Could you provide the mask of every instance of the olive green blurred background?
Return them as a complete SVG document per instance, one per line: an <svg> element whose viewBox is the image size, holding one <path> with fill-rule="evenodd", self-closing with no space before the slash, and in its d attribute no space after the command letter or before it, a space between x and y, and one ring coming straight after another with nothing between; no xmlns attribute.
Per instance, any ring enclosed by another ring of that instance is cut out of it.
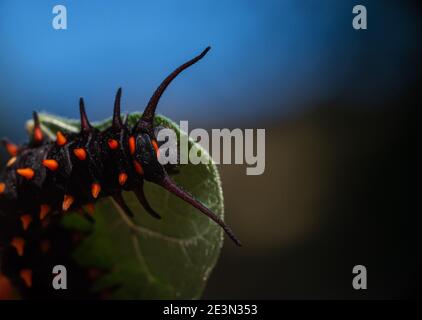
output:
<svg viewBox="0 0 422 320"><path fill-rule="evenodd" d="M403 109L395 108L385 112L349 109L338 109L335 103L322 106L296 119L268 127L266 149L267 165L265 174L261 176L246 176L244 166L220 166L224 190L227 219L244 242L244 248L237 248L228 240L205 294L205 298L311 299L332 298L396 298L415 297L420 287L420 240L417 223L419 214L410 208L408 155L406 149L408 110L403 103ZM352 267L359 264L366 266L368 273L368 291L355 291L352 287Z"/></svg>

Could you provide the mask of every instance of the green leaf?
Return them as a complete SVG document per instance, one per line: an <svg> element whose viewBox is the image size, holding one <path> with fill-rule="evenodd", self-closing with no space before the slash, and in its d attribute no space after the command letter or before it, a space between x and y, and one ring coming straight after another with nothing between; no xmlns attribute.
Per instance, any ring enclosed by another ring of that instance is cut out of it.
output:
<svg viewBox="0 0 422 320"><path fill-rule="evenodd" d="M200 297L219 255L223 241L223 232L217 225L188 204L158 186L145 181L145 192L153 208L162 216L162 220L157 220L148 215L131 192L123 195L135 215L136 232L132 232L125 220L119 212L111 199L103 199L98 202L94 216L96 223L91 226L77 214L66 215L62 223L66 228L89 231L89 235L82 241L73 254L77 262L83 266L96 267L110 271L95 283L94 291L117 286L111 298L124 299L196 299ZM208 165L180 165L180 173L172 177L178 184L191 193L219 216L223 217L223 198L220 179L217 169L206 151L201 150L210 161ZM45 114L40 114L42 129L53 138L58 130L66 132L79 132L79 122ZM156 116L155 124L174 129L178 136L182 134L176 124L162 116ZM102 130L110 125L111 119L94 125ZM134 124L141 114L131 114L128 122ZM190 147L202 148L190 140ZM30 120L27 126L29 130L33 124Z"/></svg>

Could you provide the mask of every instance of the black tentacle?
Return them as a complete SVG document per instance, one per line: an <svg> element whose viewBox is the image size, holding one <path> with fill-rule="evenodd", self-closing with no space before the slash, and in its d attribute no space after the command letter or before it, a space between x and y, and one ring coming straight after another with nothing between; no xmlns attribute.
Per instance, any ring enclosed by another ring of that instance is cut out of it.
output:
<svg viewBox="0 0 422 320"><path fill-rule="evenodd" d="M113 128L117 129L121 129L123 125L121 117L121 109L120 104L121 100L122 88L119 88L116 94L115 98L114 107L112 124Z"/></svg>
<svg viewBox="0 0 422 320"><path fill-rule="evenodd" d="M241 242L235 235L229 226L225 224L226 223L213 212L196 199L190 194L179 187L169 176L165 176L162 181L157 183L169 191L173 194L177 196L199 210L223 228L226 233L238 246L242 246Z"/></svg>
<svg viewBox="0 0 422 320"><path fill-rule="evenodd" d="M86 112L83 98L81 97L79 101L80 112L81 124L81 131L85 133L88 133L92 131L92 127L88 119Z"/></svg>
<svg viewBox="0 0 422 320"><path fill-rule="evenodd" d="M157 213L152 208L146 198L143 187L143 180L140 186L136 191L135 189L135 194L137 198L140 203L149 214L153 217L157 219L161 219L161 216Z"/></svg>
<svg viewBox="0 0 422 320"><path fill-rule="evenodd" d="M134 216L133 212L130 209L125 202L121 193L115 193L112 197L114 200L125 213L128 217L133 218Z"/></svg>
<svg viewBox="0 0 422 320"><path fill-rule="evenodd" d="M34 124L31 141L31 145L35 147L42 145L47 139L45 138L41 128L41 126L38 114L36 111L33 111L33 120Z"/></svg>
<svg viewBox="0 0 422 320"><path fill-rule="evenodd" d="M153 120L155 115L155 111L159 101L162 95L168 86L181 72L197 62L203 58L212 47L207 47L202 53L189 61L180 66L176 69L166 78L164 80L156 90L150 99L143 113L143 114L136 127L136 130L144 130L152 136L153 132Z"/></svg>
<svg viewBox="0 0 422 320"><path fill-rule="evenodd" d="M82 206L81 210L81 214L83 218L87 221L92 224L95 224L95 220Z"/></svg>

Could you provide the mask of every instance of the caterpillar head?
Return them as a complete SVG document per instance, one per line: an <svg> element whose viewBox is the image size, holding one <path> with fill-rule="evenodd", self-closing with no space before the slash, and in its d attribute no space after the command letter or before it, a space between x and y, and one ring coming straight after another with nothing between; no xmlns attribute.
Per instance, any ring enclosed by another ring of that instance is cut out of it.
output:
<svg viewBox="0 0 422 320"><path fill-rule="evenodd" d="M162 95L168 86L181 72L197 62L205 56L210 49L208 46L201 54L182 65L175 70L166 78L164 80L156 90L150 99L140 119L133 130L132 136L135 141L135 152L134 156L137 163L141 165L145 179L156 183L160 183L165 178L166 174L164 167L158 162L159 154L159 150L157 141L154 132L154 123L155 112L159 101Z"/></svg>
<svg viewBox="0 0 422 320"><path fill-rule="evenodd" d="M211 48L207 47L202 53L174 70L160 85L156 90L150 99L140 119L133 129L130 146L134 152L133 156L135 160L135 170L142 170L143 177L148 181L152 182L161 186L198 209L222 227L230 238L240 247L240 242L229 227L214 213L191 195L176 184L168 175L163 165L158 161L159 157L159 151L157 141L154 132L154 124L153 124L156 108L162 95L170 83L183 71L203 58ZM117 118L116 111L114 116ZM117 113L120 114L120 109Z"/></svg>

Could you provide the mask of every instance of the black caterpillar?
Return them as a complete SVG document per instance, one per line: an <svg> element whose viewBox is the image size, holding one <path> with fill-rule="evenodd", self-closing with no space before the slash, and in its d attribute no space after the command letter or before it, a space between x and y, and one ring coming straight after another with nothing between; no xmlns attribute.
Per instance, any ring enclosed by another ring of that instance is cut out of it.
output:
<svg viewBox="0 0 422 320"><path fill-rule="evenodd" d="M139 201L148 213L159 220L160 216L150 206L143 191L144 179L161 186L198 209L222 227L227 234L238 246L242 245L228 226L215 214L192 196L174 183L158 160L159 147L155 135L153 124L156 108L160 98L167 87L178 74L204 57L211 47L207 47L201 54L177 68L161 83L150 99L138 123L132 128L121 120L120 107L121 89L118 90L115 99L112 126L102 132L91 125L86 115L83 98L80 99L81 132L77 134L65 134L58 131L56 141L50 141L42 132L38 115L34 112L34 127L30 142L26 145L18 146L7 140L2 141L11 157L0 178L0 248L4 261L6 252L21 270L8 270L0 260L1 272L9 276L15 284L29 288L33 285L32 269L25 267L25 256L35 241L39 241L37 232L31 229L31 225L41 225L47 215L91 205L101 197L112 197L115 201L128 216L133 217L132 213L123 200L122 191L134 191Z"/></svg>

